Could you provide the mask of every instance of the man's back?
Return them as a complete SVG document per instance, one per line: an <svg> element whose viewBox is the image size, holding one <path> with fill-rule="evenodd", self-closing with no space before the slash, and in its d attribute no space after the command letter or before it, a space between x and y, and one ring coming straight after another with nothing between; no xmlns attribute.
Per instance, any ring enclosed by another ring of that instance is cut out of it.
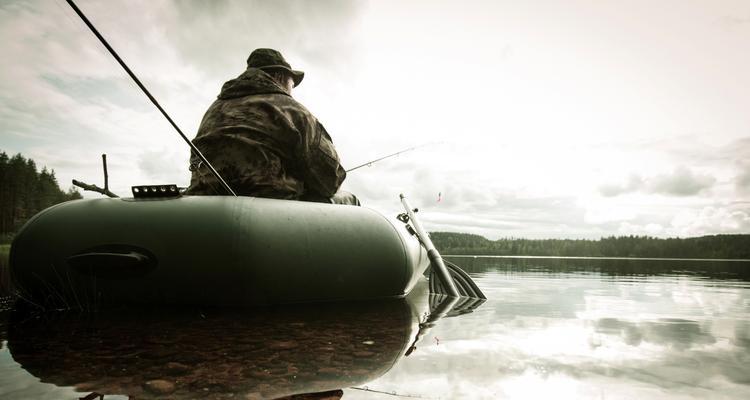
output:
<svg viewBox="0 0 750 400"><path fill-rule="evenodd" d="M340 186L346 175L330 138L325 129L307 109L291 97L269 74L258 68L249 68L236 79L226 82L216 101L210 106L203 119L194 143L235 191L239 195L287 199L306 199L317 200L331 198ZM187 194L223 194L219 184L206 168L196 165L192 159L193 163L191 184Z"/></svg>

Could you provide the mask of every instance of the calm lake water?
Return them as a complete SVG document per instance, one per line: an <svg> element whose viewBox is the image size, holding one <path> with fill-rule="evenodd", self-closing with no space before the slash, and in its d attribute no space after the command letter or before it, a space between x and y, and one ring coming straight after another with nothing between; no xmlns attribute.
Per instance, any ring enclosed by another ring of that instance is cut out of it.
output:
<svg viewBox="0 0 750 400"><path fill-rule="evenodd" d="M483 304L457 303L428 293L424 282L405 300L285 307L266 310L220 310L214 309L136 310L103 313L30 315L13 311L11 304L0 305L0 399L76 399L93 392L106 394L105 399L150 398L199 399L272 399L307 392L329 392L325 395L294 398L392 399L397 398L462 399L750 399L750 262L502 258L449 258L469 272L490 299Z"/></svg>

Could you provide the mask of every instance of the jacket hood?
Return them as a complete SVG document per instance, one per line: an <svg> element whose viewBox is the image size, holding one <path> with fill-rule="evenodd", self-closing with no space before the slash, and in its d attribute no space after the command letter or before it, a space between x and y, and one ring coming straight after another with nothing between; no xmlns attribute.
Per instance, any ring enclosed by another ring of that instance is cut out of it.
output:
<svg viewBox="0 0 750 400"><path fill-rule="evenodd" d="M289 95L270 75L257 68L249 68L235 79L228 81L224 84L218 97L220 99L228 99L242 97L250 95L263 94L270 94L274 93L278 94Z"/></svg>

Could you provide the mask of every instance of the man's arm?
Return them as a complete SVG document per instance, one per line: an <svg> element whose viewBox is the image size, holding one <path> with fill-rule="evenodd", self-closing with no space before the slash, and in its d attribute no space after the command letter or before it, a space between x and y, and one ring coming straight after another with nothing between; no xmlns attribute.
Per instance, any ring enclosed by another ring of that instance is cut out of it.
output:
<svg viewBox="0 0 750 400"><path fill-rule="evenodd" d="M327 198L331 198L338 190L346 176L345 169L341 166L338 155L329 135L323 126L313 116L309 115L304 127L300 127L301 136L297 151L301 161L301 167L306 194L313 194Z"/></svg>

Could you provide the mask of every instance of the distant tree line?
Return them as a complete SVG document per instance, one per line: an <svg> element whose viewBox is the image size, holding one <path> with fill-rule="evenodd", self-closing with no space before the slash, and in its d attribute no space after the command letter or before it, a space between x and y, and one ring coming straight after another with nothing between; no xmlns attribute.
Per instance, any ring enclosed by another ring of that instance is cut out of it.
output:
<svg viewBox="0 0 750 400"><path fill-rule="evenodd" d="M546 239L538 240L507 238L492 241L480 235L448 232L431 232L430 236L436 247L443 254L470 255L498 255L616 257L679 258L705 258L750 259L750 234L716 235L691 238L671 238L663 239L646 236L634 236L608 237L597 240Z"/></svg>
<svg viewBox="0 0 750 400"><path fill-rule="evenodd" d="M33 160L27 159L20 154L10 157L4 152L0 152L0 243L8 243L14 234L27 220L38 212L52 205L69 200L83 198L76 189L71 187L68 191L61 190L55 177L54 170L49 170L45 167L38 171L36 164Z"/></svg>

